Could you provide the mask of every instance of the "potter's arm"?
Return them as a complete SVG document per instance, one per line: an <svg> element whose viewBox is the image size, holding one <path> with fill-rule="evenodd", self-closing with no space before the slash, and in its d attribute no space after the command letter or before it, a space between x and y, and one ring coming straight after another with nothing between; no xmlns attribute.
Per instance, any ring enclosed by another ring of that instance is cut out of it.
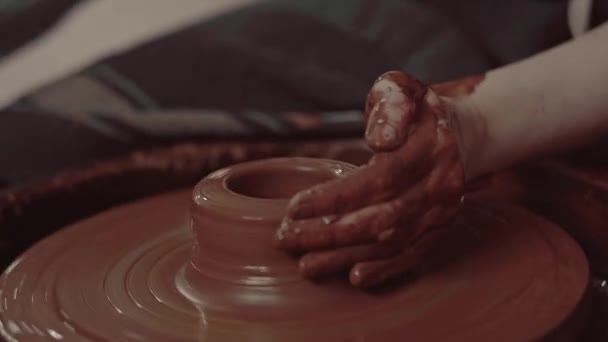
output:
<svg viewBox="0 0 608 342"><path fill-rule="evenodd" d="M464 182L523 160L582 144L608 130L608 24L576 40L517 63L490 72L484 77L475 77L429 87L404 72L389 72L381 76L373 85L367 100L366 111L367 122L366 139L369 146L377 152L368 164L343 177L298 193L289 203L286 217L276 235L278 247L288 251L303 252L299 267L305 275L314 277L350 269L350 279L354 286L373 286L411 270L430 252L435 241L457 212L464 189Z"/></svg>
<svg viewBox="0 0 608 342"><path fill-rule="evenodd" d="M461 142L467 178L471 179L481 175L510 165L523 160L575 147L587 143L608 131L608 23L575 40L517 63L487 73L485 80L478 85L472 94L455 102L461 126Z"/></svg>

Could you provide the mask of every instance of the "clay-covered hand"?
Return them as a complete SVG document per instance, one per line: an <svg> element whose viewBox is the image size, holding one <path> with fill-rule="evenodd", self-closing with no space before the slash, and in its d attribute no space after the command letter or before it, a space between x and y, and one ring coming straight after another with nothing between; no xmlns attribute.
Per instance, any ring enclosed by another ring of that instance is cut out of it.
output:
<svg viewBox="0 0 608 342"><path fill-rule="evenodd" d="M401 275L410 270L422 259L441 231L454 217L462 200L464 177L458 142L458 126L448 100L406 73L393 71L384 74L375 82L368 96L365 113L367 119L366 142L375 153L369 163L344 176L299 193L289 202L286 216L276 234L277 247L288 252L303 253L299 265L301 273L310 278L350 270L350 283L358 287L371 287Z"/></svg>

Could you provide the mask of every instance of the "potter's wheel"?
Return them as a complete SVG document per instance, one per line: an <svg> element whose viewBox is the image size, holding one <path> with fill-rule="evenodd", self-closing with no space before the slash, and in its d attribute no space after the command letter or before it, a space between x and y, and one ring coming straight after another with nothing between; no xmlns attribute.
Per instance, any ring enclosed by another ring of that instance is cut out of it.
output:
<svg viewBox="0 0 608 342"><path fill-rule="evenodd" d="M530 341L546 336L569 320L583 299L587 287L588 271L586 260L580 248L559 228L525 211L513 207L472 202L466 205L452 232L439 247L442 257L432 263L428 273L416 280L374 293L366 293L355 290L339 280L323 284L315 284L293 277L285 281L303 293L316 295L308 298L287 298L280 288L286 282L249 284L255 291L228 284L223 288L204 286L197 291L188 290L189 258L192 247L189 210L192 202L192 191L184 190L147 199L103 213L67 228L37 244L7 269L1 279L0 314L4 338L17 340L172 341L208 340L213 341L290 341L329 340L377 341L392 340L432 341ZM235 310L220 303L267 307L276 314L278 307L288 308L283 315L267 315L262 311ZM194 305L191 299L204 304Z"/></svg>

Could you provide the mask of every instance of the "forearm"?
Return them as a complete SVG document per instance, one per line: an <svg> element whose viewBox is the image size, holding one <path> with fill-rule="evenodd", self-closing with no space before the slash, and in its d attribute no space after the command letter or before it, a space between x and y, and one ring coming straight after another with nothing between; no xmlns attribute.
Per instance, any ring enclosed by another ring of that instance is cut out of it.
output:
<svg viewBox="0 0 608 342"><path fill-rule="evenodd" d="M485 79L477 85L471 94L454 101L461 131L461 144L467 179L471 179L522 161L582 145L608 132L608 25L604 25L580 38L522 61L487 73Z"/></svg>

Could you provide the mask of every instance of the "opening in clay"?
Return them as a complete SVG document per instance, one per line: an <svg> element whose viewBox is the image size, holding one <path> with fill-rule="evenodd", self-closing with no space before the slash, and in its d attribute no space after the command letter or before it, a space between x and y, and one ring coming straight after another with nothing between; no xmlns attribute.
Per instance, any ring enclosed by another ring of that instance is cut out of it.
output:
<svg viewBox="0 0 608 342"><path fill-rule="evenodd" d="M264 199L288 199L300 191L329 180L337 176L330 172L322 172L314 170L274 169L276 170L251 170L230 176L227 180L227 187L231 191L245 196Z"/></svg>

